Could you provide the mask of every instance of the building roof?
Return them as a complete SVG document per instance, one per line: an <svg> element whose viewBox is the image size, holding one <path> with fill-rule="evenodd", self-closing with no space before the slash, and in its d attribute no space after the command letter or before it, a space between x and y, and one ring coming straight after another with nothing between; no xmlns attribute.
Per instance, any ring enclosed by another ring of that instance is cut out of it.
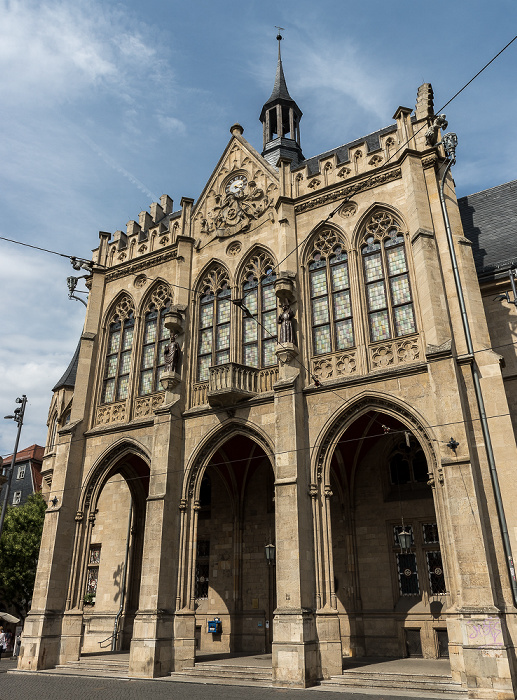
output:
<svg viewBox="0 0 517 700"><path fill-rule="evenodd" d="M35 444L34 444L22 450L17 452L16 457L15 463L17 463L31 460L35 460L41 462L45 451L45 447ZM12 459L12 454L4 458L4 466L9 465Z"/></svg>
<svg viewBox="0 0 517 700"><path fill-rule="evenodd" d="M493 275L497 270L504 270L513 262L517 262L517 180L457 199L465 236L472 242L474 259L478 275L483 276Z"/></svg>
<svg viewBox="0 0 517 700"><path fill-rule="evenodd" d="M307 159L297 164L292 170L298 170L307 166L309 176L318 173L320 168L319 163L323 159L336 155L337 159L337 166L350 161L350 150L366 142L368 154L381 148L380 137L397 131L397 124L392 124L377 131L318 155Z"/></svg>
<svg viewBox="0 0 517 700"><path fill-rule="evenodd" d="M52 391L54 392L61 388L68 387L73 388L75 385L80 347L80 340L70 363L68 367L65 372L60 379L53 388Z"/></svg>

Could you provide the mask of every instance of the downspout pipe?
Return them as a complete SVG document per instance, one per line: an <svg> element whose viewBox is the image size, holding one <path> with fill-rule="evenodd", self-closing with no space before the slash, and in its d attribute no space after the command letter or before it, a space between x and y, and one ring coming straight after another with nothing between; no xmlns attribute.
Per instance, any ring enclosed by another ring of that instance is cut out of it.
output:
<svg viewBox="0 0 517 700"><path fill-rule="evenodd" d="M471 368L474 388L480 419L482 431L498 515L514 604L517 608L517 582L507 524L501 494L493 450L480 381L480 375L475 358L472 338L458 266L444 194L444 186L446 178L452 166L456 163L455 150L457 143L457 136L453 132L443 135L443 144L448 160L439 185L439 192L448 245L466 342L468 355L471 359Z"/></svg>
<svg viewBox="0 0 517 700"><path fill-rule="evenodd" d="M120 606L115 619L111 648L112 653L116 651L119 621L123 611L125 599L127 573L129 556L133 507L133 499L131 498L129 513L125 557L121 587L121 595Z"/></svg>

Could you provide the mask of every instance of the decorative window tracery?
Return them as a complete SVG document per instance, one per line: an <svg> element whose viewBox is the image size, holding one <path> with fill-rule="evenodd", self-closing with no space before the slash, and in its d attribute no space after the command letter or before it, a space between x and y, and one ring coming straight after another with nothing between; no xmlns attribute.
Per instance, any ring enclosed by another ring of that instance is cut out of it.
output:
<svg viewBox="0 0 517 700"><path fill-rule="evenodd" d="M405 247L404 236L394 217L386 211L375 212L368 222L361 249L362 253L371 342L381 341L393 337L405 336L416 332L416 326Z"/></svg>
<svg viewBox="0 0 517 700"><path fill-rule="evenodd" d="M109 327L108 344L102 394L102 404L126 399L129 392L129 381L134 331L134 311L132 303L128 297L124 297L117 305L113 314Z"/></svg>
<svg viewBox="0 0 517 700"><path fill-rule="evenodd" d="M348 263L348 257L336 232L332 230L325 230L320 233L314 242L309 269L312 321L312 329L314 354L318 355L343 350L354 346L354 336Z"/></svg>
<svg viewBox="0 0 517 700"><path fill-rule="evenodd" d="M208 381L210 366L225 364L230 360L231 297L231 291L227 272L221 268L215 268L208 273L204 279L201 286L202 295L200 301L198 352L197 381Z"/></svg>
<svg viewBox="0 0 517 700"><path fill-rule="evenodd" d="M140 396L150 394L160 390L160 378L165 369L165 347L170 338L169 332L165 327L164 322L165 316L169 309L171 301L171 294L167 284L160 284L153 292L145 313L139 391Z"/></svg>
<svg viewBox="0 0 517 700"><path fill-rule="evenodd" d="M251 314L243 318L243 364L252 367L268 367L278 364L275 352L277 343L277 304L274 284L276 277L274 270L274 263L266 253L261 253L252 257L247 264L243 273L243 303Z"/></svg>

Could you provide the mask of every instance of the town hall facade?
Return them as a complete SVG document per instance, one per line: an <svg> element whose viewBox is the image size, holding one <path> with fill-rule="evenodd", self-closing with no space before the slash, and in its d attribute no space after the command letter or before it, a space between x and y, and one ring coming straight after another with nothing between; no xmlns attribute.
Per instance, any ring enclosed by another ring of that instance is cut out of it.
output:
<svg viewBox="0 0 517 700"><path fill-rule="evenodd" d="M415 109L398 107L391 125L311 159L303 157L300 135L301 110L288 93L280 55L273 93L262 109L263 151L255 151L235 123L227 146L198 200L183 198L177 210L167 194L115 235L101 231L87 283L90 291L84 329L76 357L54 390L49 417L49 437L42 470L48 506L31 612L26 620L19 669L46 669L104 649L129 650L129 676L150 678L194 667L196 652L271 654L273 683L303 687L342 673L343 658L419 656L450 659L452 679L476 698L514 698L517 626L507 551L517 551L516 449L510 409L512 383L505 382L500 353L493 349L470 241L464 235L451 173L445 177L444 196L465 306L460 303L440 199L440 182L448 162L428 83L419 87ZM473 364L479 377L493 454L490 462L473 379ZM469 352L464 323L469 323L474 351Z"/></svg>

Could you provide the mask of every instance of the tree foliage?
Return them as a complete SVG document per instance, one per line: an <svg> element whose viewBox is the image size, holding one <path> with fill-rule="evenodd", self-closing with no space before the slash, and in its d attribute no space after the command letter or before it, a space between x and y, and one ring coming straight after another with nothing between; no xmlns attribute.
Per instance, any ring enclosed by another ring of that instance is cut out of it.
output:
<svg viewBox="0 0 517 700"><path fill-rule="evenodd" d="M30 603L34 586L36 570L46 507L46 503L40 493L35 493L29 497L23 506L8 506L5 518L3 531L0 542L0 597L7 608L14 607L20 616L26 616L30 607Z"/></svg>

